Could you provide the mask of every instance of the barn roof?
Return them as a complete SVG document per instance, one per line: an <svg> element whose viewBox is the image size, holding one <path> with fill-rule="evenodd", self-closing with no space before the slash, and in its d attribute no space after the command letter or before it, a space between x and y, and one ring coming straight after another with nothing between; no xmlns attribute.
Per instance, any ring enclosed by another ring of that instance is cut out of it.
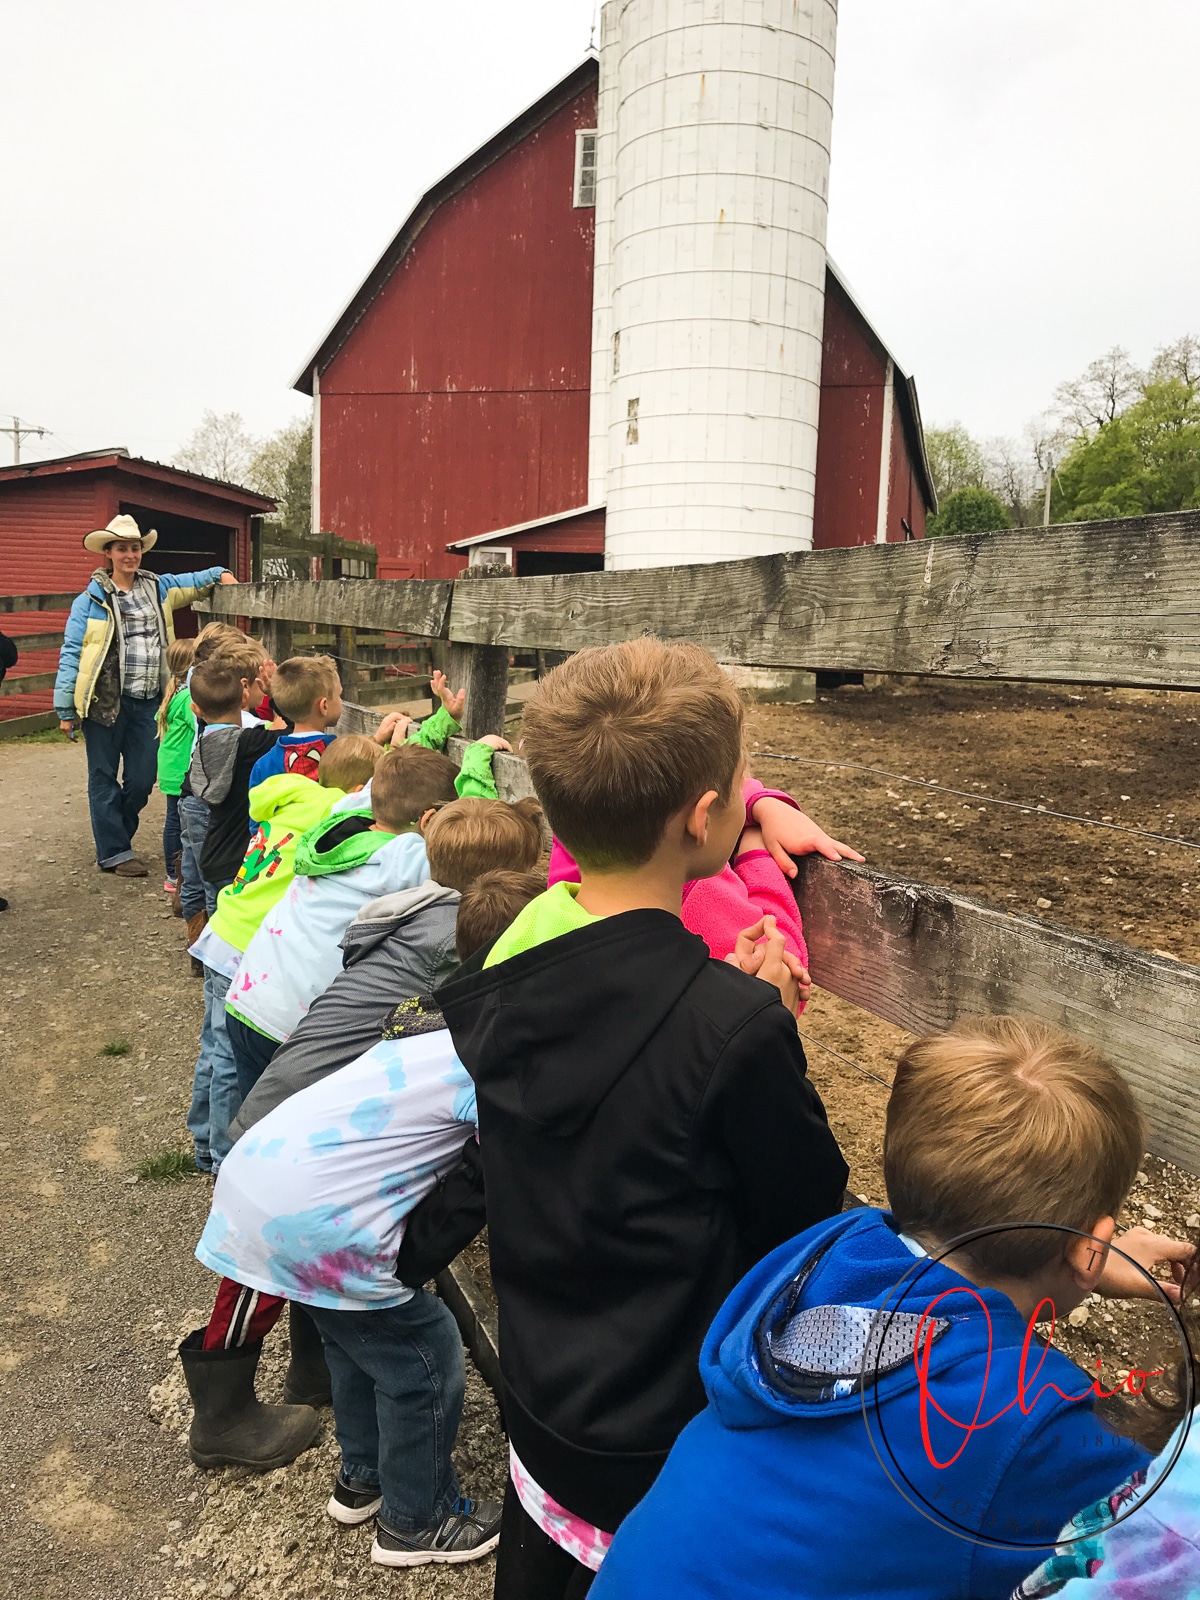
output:
<svg viewBox="0 0 1200 1600"><path fill-rule="evenodd" d="M232 501L257 513L267 513L275 509L277 503L275 499L244 487L166 464L132 456L124 446L102 449L42 460L35 460L0 466L0 489L7 483L116 468L131 475L165 484L195 488L213 497Z"/></svg>
<svg viewBox="0 0 1200 1600"><path fill-rule="evenodd" d="M354 295L294 378L292 388L309 395L313 394L312 371L326 366L345 343L437 209L574 99L598 79L598 62L592 55L425 192Z"/></svg>

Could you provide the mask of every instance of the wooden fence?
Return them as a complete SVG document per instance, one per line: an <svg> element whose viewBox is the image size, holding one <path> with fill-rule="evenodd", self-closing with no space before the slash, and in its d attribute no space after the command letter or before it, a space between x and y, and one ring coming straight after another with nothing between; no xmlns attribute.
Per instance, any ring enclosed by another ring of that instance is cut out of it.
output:
<svg viewBox="0 0 1200 1600"><path fill-rule="evenodd" d="M432 581L283 583L214 591L213 614L250 616L276 631L275 659L294 622L401 632L450 643L452 681L468 688L467 737L503 730L509 650L517 647L568 651L648 633L695 640L729 663L960 678L1200 689L1200 512L896 545L793 554L691 567L451 583ZM1096 1043L1125 1071L1147 1115L1154 1152L1200 1173L1200 969L996 909L971 897L849 864L806 858L796 884L816 984L912 1032L943 1028L965 1013L1018 1011L1035 1014ZM530 793L527 769L516 757L498 756L501 793Z"/></svg>

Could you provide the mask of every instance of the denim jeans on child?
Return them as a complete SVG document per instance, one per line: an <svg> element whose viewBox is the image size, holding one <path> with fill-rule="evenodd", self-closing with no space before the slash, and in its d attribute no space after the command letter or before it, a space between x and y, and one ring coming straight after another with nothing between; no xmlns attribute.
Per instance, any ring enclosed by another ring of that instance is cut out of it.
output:
<svg viewBox="0 0 1200 1600"><path fill-rule="evenodd" d="M236 1065L238 1086L241 1099L245 1099L271 1061L280 1044L227 1012L226 1023Z"/></svg>
<svg viewBox="0 0 1200 1600"><path fill-rule="evenodd" d="M157 775L157 701L122 695L117 719L110 728L86 717L82 724L87 756L89 808L98 864L107 870L135 857L131 844Z"/></svg>
<svg viewBox="0 0 1200 1600"><path fill-rule="evenodd" d="M382 1496L381 1522L396 1533L412 1533L438 1525L460 1494L451 1457L463 1404L465 1365L459 1331L448 1308L433 1295L419 1289L407 1303L396 1307L351 1311L305 1306L321 1334L332 1383L335 1427L345 1475L367 1484L379 1484Z"/></svg>
<svg viewBox="0 0 1200 1600"><path fill-rule="evenodd" d="M225 999L232 979L205 965L204 974L204 1014L199 1055L194 1069L193 1094L186 1124L193 1138L197 1166L202 1170L215 1172L233 1144L227 1130L241 1106L236 1067L226 1027Z"/></svg>
<svg viewBox="0 0 1200 1600"><path fill-rule="evenodd" d="M176 857L181 853L182 840L179 816L179 797L175 795L165 795L166 811L163 834L163 852L167 878L174 878Z"/></svg>
<svg viewBox="0 0 1200 1600"><path fill-rule="evenodd" d="M178 810L181 833L182 853L180 897L182 914L188 920L204 909L211 915L215 909L216 894L214 890L210 904L206 884L200 873L199 860L207 832L210 816L209 808L200 800L190 795L180 797Z"/></svg>

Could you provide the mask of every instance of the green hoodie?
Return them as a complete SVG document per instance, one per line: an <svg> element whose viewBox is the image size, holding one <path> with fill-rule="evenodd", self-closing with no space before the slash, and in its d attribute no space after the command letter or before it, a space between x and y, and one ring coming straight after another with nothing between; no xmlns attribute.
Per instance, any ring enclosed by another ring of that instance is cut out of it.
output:
<svg viewBox="0 0 1200 1600"><path fill-rule="evenodd" d="M306 777L278 773L249 791L249 817L259 824L235 881L220 892L211 925L215 933L236 949L244 951L265 915L284 895L294 876L294 860L301 837L329 814L334 804L345 796L339 788L322 786Z"/></svg>
<svg viewBox="0 0 1200 1600"><path fill-rule="evenodd" d="M350 810L327 816L304 833L296 847L294 861L294 876L321 877L349 871L361 866L386 844L397 836L392 832L373 828L369 813Z"/></svg>
<svg viewBox="0 0 1200 1600"><path fill-rule="evenodd" d="M163 794L177 797L181 794L183 781L187 774L195 740L195 718L191 708L190 688L185 684L178 689L169 702L158 750L157 765L158 787Z"/></svg>

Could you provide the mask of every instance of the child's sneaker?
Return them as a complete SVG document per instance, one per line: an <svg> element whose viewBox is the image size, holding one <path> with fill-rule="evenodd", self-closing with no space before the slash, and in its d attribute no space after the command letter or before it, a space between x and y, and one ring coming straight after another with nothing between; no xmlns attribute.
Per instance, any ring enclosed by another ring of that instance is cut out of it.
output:
<svg viewBox="0 0 1200 1600"><path fill-rule="evenodd" d="M502 1508L500 1502L460 1498L437 1527L410 1534L394 1533L377 1520L375 1537L371 1552L371 1562L394 1567L409 1567L432 1563L458 1564L476 1560L491 1552L499 1542Z"/></svg>
<svg viewBox="0 0 1200 1600"><path fill-rule="evenodd" d="M169 876L164 879L163 886L163 892L168 895L176 895L178 888L178 884L176 880Z"/></svg>
<svg viewBox="0 0 1200 1600"><path fill-rule="evenodd" d="M346 1526L357 1526L371 1519L381 1507L382 1497L378 1485L370 1485L346 1476L339 1469L331 1496L326 1507L327 1512L333 1519Z"/></svg>

